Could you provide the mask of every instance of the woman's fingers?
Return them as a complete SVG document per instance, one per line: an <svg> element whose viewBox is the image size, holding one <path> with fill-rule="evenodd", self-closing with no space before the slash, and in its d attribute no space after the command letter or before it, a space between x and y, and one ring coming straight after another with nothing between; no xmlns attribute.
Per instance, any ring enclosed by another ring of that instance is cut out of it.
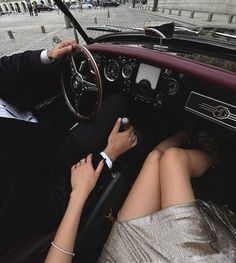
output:
<svg viewBox="0 0 236 263"><path fill-rule="evenodd" d="M89 154L86 158L86 162L90 164L92 164L92 154Z"/></svg>
<svg viewBox="0 0 236 263"><path fill-rule="evenodd" d="M99 174L101 171L103 167L104 163L104 162L102 159L99 163L96 169L93 168L92 163L92 154L88 154L86 158L82 158L81 160L71 167L71 171L73 171L77 168L78 168L83 165L87 164L92 166L92 167L95 171L95 172Z"/></svg>
<svg viewBox="0 0 236 263"><path fill-rule="evenodd" d="M97 176L100 174L103 168L104 164L104 159L100 161L95 171Z"/></svg>
<svg viewBox="0 0 236 263"><path fill-rule="evenodd" d="M81 164L81 165L86 163L86 159L84 158L82 159L81 159L79 163Z"/></svg>
<svg viewBox="0 0 236 263"><path fill-rule="evenodd" d="M77 164L73 165L71 168L71 172L72 172L77 168Z"/></svg>

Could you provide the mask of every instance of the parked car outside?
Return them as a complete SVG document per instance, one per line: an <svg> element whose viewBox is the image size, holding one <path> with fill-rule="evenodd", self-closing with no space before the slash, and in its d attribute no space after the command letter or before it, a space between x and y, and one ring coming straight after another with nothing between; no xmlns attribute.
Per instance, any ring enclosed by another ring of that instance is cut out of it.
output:
<svg viewBox="0 0 236 263"><path fill-rule="evenodd" d="M119 6L119 2L112 0L104 0L103 2L103 6L106 7L114 6L115 7Z"/></svg>
<svg viewBox="0 0 236 263"><path fill-rule="evenodd" d="M93 7L93 5L85 2L83 3L82 4L82 9L89 9ZM72 4L70 7L70 9L73 9L80 8L80 4Z"/></svg>
<svg viewBox="0 0 236 263"><path fill-rule="evenodd" d="M49 12L55 9L54 8L54 7L49 6L47 5L41 4L37 4L37 6L38 12L43 11L49 11Z"/></svg>
<svg viewBox="0 0 236 263"><path fill-rule="evenodd" d="M139 1L143 4L147 4L147 0L141 0Z"/></svg>

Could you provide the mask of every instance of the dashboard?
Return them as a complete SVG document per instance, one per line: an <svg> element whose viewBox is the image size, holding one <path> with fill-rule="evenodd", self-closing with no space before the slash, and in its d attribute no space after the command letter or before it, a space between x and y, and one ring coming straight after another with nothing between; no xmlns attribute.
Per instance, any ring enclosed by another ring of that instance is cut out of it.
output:
<svg viewBox="0 0 236 263"><path fill-rule="evenodd" d="M161 109L190 116L190 118L196 118L204 120L208 123L216 124L229 130L236 131L236 84L236 74L225 69L184 58L175 55L137 47L122 46L122 45L97 44L88 46L88 48L93 55L99 67L102 79L104 92L121 92L126 94L136 101L145 105L150 105L152 109Z"/></svg>
<svg viewBox="0 0 236 263"><path fill-rule="evenodd" d="M180 90L187 78L184 74L172 71L172 70L164 67L151 65L134 58L123 56L111 56L94 53L93 55L103 77L103 85L106 90L114 90L129 94L136 101L141 101L147 104L151 104L155 107L162 107L165 102L167 102L167 98L177 96Z"/></svg>

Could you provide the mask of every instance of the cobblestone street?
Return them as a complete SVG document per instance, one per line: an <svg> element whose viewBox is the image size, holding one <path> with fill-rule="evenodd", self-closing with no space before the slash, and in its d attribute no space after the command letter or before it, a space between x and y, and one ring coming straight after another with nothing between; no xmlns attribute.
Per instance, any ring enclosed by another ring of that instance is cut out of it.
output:
<svg viewBox="0 0 236 263"><path fill-rule="evenodd" d="M51 12L42 12L37 16L29 16L29 14L14 14L1 16L0 19L1 26L0 33L0 56L7 55L17 52L32 49L50 48L52 45L52 38L55 34L61 38L73 38L73 28L66 28L64 14L58 14L56 10ZM108 9L101 9L83 10L83 12L79 12L79 10L73 10L72 13L76 18L88 35L93 38L105 33L106 32L102 32L91 30L86 30L86 26L99 26L113 24L125 27L143 27L145 21L152 20L154 19L153 15L150 15L138 10L134 10L127 7L119 7L117 8L109 8L109 16L108 13ZM8 29L12 31L15 39L10 39L7 33ZM42 33L41 26L44 26L46 33ZM79 35L80 43L84 43L83 42ZM134 15L130 17L130 10ZM96 18L97 23L94 22Z"/></svg>
<svg viewBox="0 0 236 263"><path fill-rule="evenodd" d="M32 49L47 49L52 47L52 37L56 35L63 39L68 38L74 38L72 28L66 28L64 16L62 13L58 14L56 10L49 12L40 12L38 16L31 16L27 13L23 14L22 13L0 16L0 56L13 54L14 53ZM93 38L106 33L102 31L86 30L86 26L91 26L114 25L122 27L135 28L143 27L145 22L156 20L154 21L170 20L187 25L197 25L204 22L204 18L198 17L190 20L189 18L165 14L159 12L145 11L142 9L136 8L134 9L128 6L121 6L119 7L114 7L103 9L88 9L81 12L77 9L72 11L72 13L89 36ZM14 39L10 39L7 31L12 31ZM44 26L46 33L42 33L41 26ZM80 43L84 43L79 35ZM231 26L235 26L234 22ZM212 22L211 24L217 24Z"/></svg>

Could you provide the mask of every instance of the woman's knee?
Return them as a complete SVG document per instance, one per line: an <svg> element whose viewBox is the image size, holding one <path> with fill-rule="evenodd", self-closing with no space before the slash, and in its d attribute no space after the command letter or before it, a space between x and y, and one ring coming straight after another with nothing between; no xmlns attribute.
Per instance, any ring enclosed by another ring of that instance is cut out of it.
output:
<svg viewBox="0 0 236 263"><path fill-rule="evenodd" d="M156 163L160 161L161 158L163 153L162 152L161 150L155 149L151 151L148 155L146 159L146 161L152 162Z"/></svg>
<svg viewBox="0 0 236 263"><path fill-rule="evenodd" d="M165 151L162 157L162 161L161 159L162 164L171 165L173 168L174 170L175 164L185 163L188 163L188 156L187 152L183 149L179 148L173 148L175 147L171 148L170 148Z"/></svg>

